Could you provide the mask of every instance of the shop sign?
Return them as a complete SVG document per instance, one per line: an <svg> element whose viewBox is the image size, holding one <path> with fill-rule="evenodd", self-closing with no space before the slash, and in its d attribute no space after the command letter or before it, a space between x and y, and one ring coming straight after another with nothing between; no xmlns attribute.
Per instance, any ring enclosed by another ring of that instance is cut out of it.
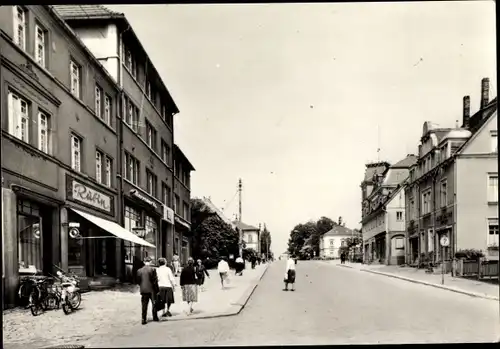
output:
<svg viewBox="0 0 500 349"><path fill-rule="evenodd" d="M136 190L135 189L130 191L130 195L135 198L140 200L148 204L154 208L157 209L158 207L158 205L152 200L143 195Z"/></svg>
<svg viewBox="0 0 500 349"><path fill-rule="evenodd" d="M171 224L174 224L174 212L172 209L165 205L163 205L163 219Z"/></svg>
<svg viewBox="0 0 500 349"><path fill-rule="evenodd" d="M70 178L71 182L71 190L69 194L69 199L100 210L112 213L112 197L97 191L77 181L74 178Z"/></svg>

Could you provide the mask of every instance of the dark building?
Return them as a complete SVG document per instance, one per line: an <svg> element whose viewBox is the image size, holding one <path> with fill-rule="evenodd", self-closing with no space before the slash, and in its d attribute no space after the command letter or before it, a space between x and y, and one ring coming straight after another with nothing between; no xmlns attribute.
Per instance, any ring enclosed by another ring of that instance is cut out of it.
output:
<svg viewBox="0 0 500 349"><path fill-rule="evenodd" d="M13 305L20 274L31 266L45 273L54 272L53 264L88 276L105 275L117 276L120 268L115 259L117 244L115 239L70 239L68 233L69 223L79 223L82 236L107 235L99 227L90 224L78 212L116 222L118 218L117 204L118 198L116 171L118 159L117 117L119 90L112 78L66 24L47 6L0 6L1 51L2 175L2 223L4 269L5 305Z"/></svg>

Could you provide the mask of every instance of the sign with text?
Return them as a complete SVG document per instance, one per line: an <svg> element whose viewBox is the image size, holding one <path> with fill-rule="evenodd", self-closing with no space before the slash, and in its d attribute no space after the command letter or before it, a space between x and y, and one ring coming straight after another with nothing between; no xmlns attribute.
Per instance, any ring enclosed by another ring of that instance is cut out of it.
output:
<svg viewBox="0 0 500 349"><path fill-rule="evenodd" d="M67 181L70 181L68 188L68 199L72 200L90 207L113 214L113 197L105 194L94 189L82 183L71 177L67 177Z"/></svg>
<svg viewBox="0 0 500 349"><path fill-rule="evenodd" d="M163 205L163 219L169 223L172 224L174 224L174 210L165 205Z"/></svg>
<svg viewBox="0 0 500 349"><path fill-rule="evenodd" d="M156 209L158 208L158 205L152 200L141 194L141 193L134 189L135 190L131 190L130 193L131 196L144 202Z"/></svg>

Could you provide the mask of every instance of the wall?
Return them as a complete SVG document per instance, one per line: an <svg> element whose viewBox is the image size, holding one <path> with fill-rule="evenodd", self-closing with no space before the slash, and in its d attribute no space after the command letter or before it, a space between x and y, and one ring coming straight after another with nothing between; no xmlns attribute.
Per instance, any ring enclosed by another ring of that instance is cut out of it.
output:
<svg viewBox="0 0 500 349"><path fill-rule="evenodd" d="M376 215L369 221L364 224L363 225L362 229L363 233L363 241L364 241L368 240L381 233L386 231L386 227L385 223L386 217L386 213L383 211L381 211Z"/></svg>
<svg viewBox="0 0 500 349"><path fill-rule="evenodd" d="M401 232L405 232L405 194L404 189L401 189L392 199L387 205L388 230L392 232L396 231ZM402 215L402 219L398 221L397 218L397 212L401 212Z"/></svg>
<svg viewBox="0 0 500 349"><path fill-rule="evenodd" d="M246 244L246 248L251 248L255 250L257 252L259 252L259 241L258 232L256 231L244 231L244 235L243 238ZM252 237L252 243L248 242L249 240L249 236L251 235Z"/></svg>
<svg viewBox="0 0 500 349"><path fill-rule="evenodd" d="M492 153L491 146L491 131L497 132L497 113L496 111L482 127L480 131L473 136L473 140L463 149L462 153L463 155L482 154L488 154Z"/></svg>
<svg viewBox="0 0 500 349"><path fill-rule="evenodd" d="M320 252L320 255L325 257L334 258L340 258L339 251L342 241L343 240L351 237L351 235L344 235L346 236L337 235L333 236L325 234L322 238L322 248ZM330 247L330 240L333 240L333 248Z"/></svg>

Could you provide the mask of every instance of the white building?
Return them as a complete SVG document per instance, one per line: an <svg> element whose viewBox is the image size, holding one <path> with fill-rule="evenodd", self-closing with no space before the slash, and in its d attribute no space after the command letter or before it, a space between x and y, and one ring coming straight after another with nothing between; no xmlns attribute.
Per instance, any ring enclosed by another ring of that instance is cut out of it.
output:
<svg viewBox="0 0 500 349"><path fill-rule="evenodd" d="M255 227L238 221L234 221L235 226L242 231L243 236L243 240L247 249L252 249L256 251L260 256L260 228Z"/></svg>
<svg viewBox="0 0 500 349"><path fill-rule="evenodd" d="M339 249L346 244L346 239L361 235L357 232L344 226L336 225L329 231L322 235L320 239L320 258L340 258L340 253Z"/></svg>

